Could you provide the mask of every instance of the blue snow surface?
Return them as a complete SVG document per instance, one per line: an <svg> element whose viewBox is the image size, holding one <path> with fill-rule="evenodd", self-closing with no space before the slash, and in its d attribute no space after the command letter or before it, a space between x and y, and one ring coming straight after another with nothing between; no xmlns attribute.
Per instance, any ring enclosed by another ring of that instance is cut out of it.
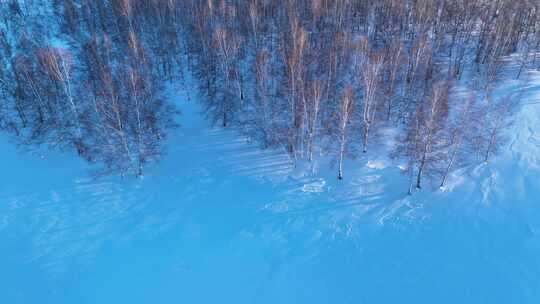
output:
<svg viewBox="0 0 540 304"><path fill-rule="evenodd" d="M163 161L149 169L143 179L111 177L90 178L88 165L68 154L37 152L21 153L3 137L0 144L0 303L8 304L157 303L431 303L540 303L540 105L534 103L540 101L540 73L532 73L524 97L525 102L508 134L510 141L498 158L489 163L455 172L446 188L406 195L407 180L400 172L399 165L383 158L352 160L343 182L336 181L334 168L326 165L293 167L287 156L279 151L265 151L232 131L213 127L203 119L199 106L180 88L173 89L173 98L182 110L181 127L170 136L167 154Z"/></svg>

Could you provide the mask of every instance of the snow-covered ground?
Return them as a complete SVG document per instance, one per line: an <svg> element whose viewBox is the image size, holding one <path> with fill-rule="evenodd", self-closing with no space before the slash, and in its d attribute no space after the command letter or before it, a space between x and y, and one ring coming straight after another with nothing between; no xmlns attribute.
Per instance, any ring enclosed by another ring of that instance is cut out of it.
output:
<svg viewBox="0 0 540 304"><path fill-rule="evenodd" d="M305 165L293 169L287 156L277 151L263 151L231 131L211 127L199 114L200 107L178 88L175 100L182 110L181 127L171 136L168 155L141 179L112 177L91 179L85 164L71 156L54 153L20 153L2 137L0 145L0 303L311 303L540 303L540 103L540 73L531 73L524 103L510 132L511 143L494 162L461 171L452 177L446 189L406 195L407 181L396 165L384 159L356 160L358 169L347 173L344 182L337 182L334 170L322 165L316 174L306 174Z"/></svg>

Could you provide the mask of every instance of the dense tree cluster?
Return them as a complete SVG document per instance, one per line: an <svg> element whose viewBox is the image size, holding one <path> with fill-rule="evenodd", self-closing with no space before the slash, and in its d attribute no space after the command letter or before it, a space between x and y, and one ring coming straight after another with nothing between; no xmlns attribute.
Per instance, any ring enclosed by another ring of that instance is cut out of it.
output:
<svg viewBox="0 0 540 304"><path fill-rule="evenodd" d="M100 173L142 174L144 164L159 158L167 130L174 126L174 107L163 99L163 79L169 75L169 60L174 60L178 53L163 55L160 51L175 52L177 48L161 44L161 31L166 31L168 24L157 27L159 12L144 10L146 16L134 17L135 12L129 1L89 1L10 1L2 4L3 25L0 32L2 47L2 100L0 116L0 128L12 133L20 144L44 144L65 149L71 149L90 162L101 165Z"/></svg>
<svg viewBox="0 0 540 304"><path fill-rule="evenodd" d="M523 68L537 67L536 52L540 42L540 4L531 1L479 0L361 0L211 1L186 1L184 5L187 19L183 19L190 68L197 77L202 95L212 119L224 126L235 124L266 147L284 147L295 161L301 159L312 160L315 148L318 153L335 154L338 165L338 178L344 178L343 160L345 155L367 153L375 143L395 140L384 136L382 128L396 128L399 133L392 156L407 160L412 185L421 188L424 175L444 186L448 173L469 161L487 161L502 140L501 132L518 100L517 96L493 97L493 88L503 76L504 60L510 54L519 54L517 76ZM456 87L467 86L471 96L455 95Z"/></svg>
<svg viewBox="0 0 540 304"><path fill-rule="evenodd" d="M540 3L524 0L138 0L67 0L35 1L12 0L1 3L3 24L0 28L1 82L0 126L25 143L44 143L72 148L90 161L102 163L109 170L140 174L145 163L160 156L166 131L173 126L175 109L162 99L164 81L182 79L184 72L191 72L210 119L224 127L236 127L266 148L283 148L295 162L302 159L311 161L317 153L334 154L338 164L338 178L344 178L343 160L347 155L367 153L380 141L396 141L392 156L406 160L413 187L421 187L423 178L431 177L443 186L449 173L469 161L488 161L503 140L501 131L508 122L519 96L495 96L493 89L504 76L506 58L511 54L517 78L524 69L538 67L537 52L540 45ZM398 129L398 138L386 138L382 128ZM457 87L467 86L468 96L454 94ZM55 38L66 42L62 48L51 43Z"/></svg>

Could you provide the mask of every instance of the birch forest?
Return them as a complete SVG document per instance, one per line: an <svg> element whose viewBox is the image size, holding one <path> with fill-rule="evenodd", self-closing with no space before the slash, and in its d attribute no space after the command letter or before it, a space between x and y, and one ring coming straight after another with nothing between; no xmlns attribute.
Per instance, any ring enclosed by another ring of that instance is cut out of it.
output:
<svg viewBox="0 0 540 304"><path fill-rule="evenodd" d="M77 154L93 165L98 174L142 175L148 165L159 160L165 152L168 135L182 127L182 115L167 93L173 83L185 84L203 106L206 116L216 127L232 129L266 149L278 149L288 154L293 163L308 163L324 157L333 159L336 178L346 180L348 172L360 169L346 166L347 158L370 158L383 145L392 144L387 156L404 163L403 172L411 181L411 188L421 188L428 185L443 186L451 172L472 164L491 161L506 143L504 132L520 104L520 95L497 94L498 83L511 79L525 80L525 70L540 69L540 3L532 0L115 0L7 0L0 3L0 130L24 150L41 146Z"/></svg>

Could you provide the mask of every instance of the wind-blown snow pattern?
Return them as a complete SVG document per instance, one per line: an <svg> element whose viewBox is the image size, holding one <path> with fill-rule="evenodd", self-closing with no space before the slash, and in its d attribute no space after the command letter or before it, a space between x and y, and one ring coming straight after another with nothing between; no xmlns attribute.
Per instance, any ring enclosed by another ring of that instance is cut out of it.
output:
<svg viewBox="0 0 540 304"><path fill-rule="evenodd" d="M445 189L418 192L411 196L406 195L407 183L397 164L384 159L354 160L358 169L347 173L344 182L337 181L334 170L321 163L312 175L309 165L293 167L288 157L279 151L262 150L233 131L212 127L202 117L199 106L180 88L174 88L172 96L182 111L181 126L171 137L167 156L142 179L110 177L91 179L86 165L70 156L47 152L20 153L4 139L1 143L0 220L0 303L357 303L540 303L540 103L540 73L532 72L516 122L508 132L511 140L502 153L489 163L454 173ZM510 82L506 90L514 89Z"/></svg>

